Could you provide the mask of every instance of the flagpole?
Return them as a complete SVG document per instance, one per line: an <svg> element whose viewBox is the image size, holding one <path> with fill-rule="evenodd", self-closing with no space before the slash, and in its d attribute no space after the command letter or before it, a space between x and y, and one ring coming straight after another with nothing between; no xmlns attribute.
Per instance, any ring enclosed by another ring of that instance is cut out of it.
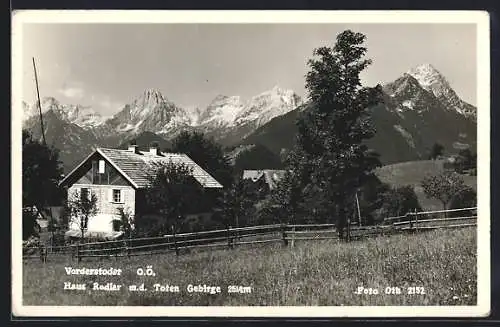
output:
<svg viewBox="0 0 500 327"><path fill-rule="evenodd" d="M33 64L34 72L36 87L38 99L38 103L40 119L41 127L41 132L44 145L46 145L46 141L45 136L43 121L41 105L39 90L37 74L36 66L34 57L32 58Z"/></svg>

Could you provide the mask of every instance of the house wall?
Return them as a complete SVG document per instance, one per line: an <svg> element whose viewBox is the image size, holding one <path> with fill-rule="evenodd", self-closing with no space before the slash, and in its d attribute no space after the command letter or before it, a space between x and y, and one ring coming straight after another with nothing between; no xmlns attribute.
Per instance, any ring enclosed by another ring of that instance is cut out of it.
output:
<svg viewBox="0 0 500 327"><path fill-rule="evenodd" d="M133 216L135 215L135 211L136 197L135 190L132 186L110 185L82 184L73 184L68 190L68 200L73 198L75 196L79 197L81 188L85 188L89 189L91 193L95 194L97 198L97 214L94 216L89 218L87 229L90 232L113 232L113 220L120 219L119 216L118 208L122 207ZM122 200L121 203L114 203L112 197L112 189L121 189ZM72 217L69 225L69 229L80 229L78 217Z"/></svg>

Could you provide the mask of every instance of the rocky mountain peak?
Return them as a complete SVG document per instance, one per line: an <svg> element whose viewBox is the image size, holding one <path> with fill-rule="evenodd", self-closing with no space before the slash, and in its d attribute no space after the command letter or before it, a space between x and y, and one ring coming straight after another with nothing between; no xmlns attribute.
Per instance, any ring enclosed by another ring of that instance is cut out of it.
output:
<svg viewBox="0 0 500 327"><path fill-rule="evenodd" d="M419 79L415 76L429 77L430 76L440 76L442 77L441 73L432 65L429 63L424 63L410 69L407 73Z"/></svg>
<svg viewBox="0 0 500 327"><path fill-rule="evenodd" d="M429 64L423 64L409 70L407 73L415 78L422 87L427 90L433 93L437 97L450 92L451 88L448 82L440 72L436 68Z"/></svg>
<svg viewBox="0 0 500 327"><path fill-rule="evenodd" d="M61 105L59 101L53 97L45 97L41 99L41 101L42 111L46 111L52 109L58 109L60 106ZM35 107L37 105L37 101L35 101L34 104Z"/></svg>
<svg viewBox="0 0 500 327"><path fill-rule="evenodd" d="M158 89L151 88L146 90L130 103L125 105L123 109L113 116L114 117L106 122L110 130L116 129L120 132L129 133L140 133L146 131L161 133L166 133L180 126L184 126L190 123L190 118L186 111L169 101Z"/></svg>
<svg viewBox="0 0 500 327"><path fill-rule="evenodd" d="M392 97L405 96L408 94L413 94L417 92L422 89L421 85L419 83L412 75L406 73L394 81L385 85L383 88L386 93Z"/></svg>
<svg viewBox="0 0 500 327"><path fill-rule="evenodd" d="M273 118L287 113L288 112L295 109L303 103L301 98L292 90L283 89L275 85L272 89L264 92L251 98L245 106L243 110L237 115L235 123L239 125L248 123L249 122L255 122L257 126L259 126L267 122Z"/></svg>
<svg viewBox="0 0 500 327"><path fill-rule="evenodd" d="M207 107L200 115L200 119L199 120L201 124L216 125L220 126L225 125L232 124L234 120L236 115L242 110L244 104L239 96L235 96L217 95Z"/></svg>
<svg viewBox="0 0 500 327"><path fill-rule="evenodd" d="M136 99L135 103L139 104L142 107L153 107L162 103L166 101L166 98L164 97L159 89L151 88L145 90L142 95L141 95Z"/></svg>
<svg viewBox="0 0 500 327"><path fill-rule="evenodd" d="M41 99L42 114L46 115L50 113L59 119L67 122L72 123L84 128L92 128L100 125L104 122L104 118L100 114L96 112L89 106L64 104L61 103L56 99L52 97L45 97ZM38 106L38 102L36 100L30 105L23 103L24 117L24 121L25 121L39 113Z"/></svg>
<svg viewBox="0 0 500 327"><path fill-rule="evenodd" d="M444 76L431 64L425 63L411 69L393 82L389 83L384 86L384 90L392 99L403 103L402 108L411 108L420 107L419 111L426 111L436 107L436 101L442 104L445 109L458 112L461 115L475 119L476 115L476 111L475 107L465 102L458 96Z"/></svg>

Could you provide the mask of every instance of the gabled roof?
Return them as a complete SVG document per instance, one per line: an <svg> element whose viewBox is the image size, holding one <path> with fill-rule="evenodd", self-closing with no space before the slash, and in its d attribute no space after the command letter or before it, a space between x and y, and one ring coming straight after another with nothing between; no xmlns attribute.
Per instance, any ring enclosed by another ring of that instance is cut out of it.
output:
<svg viewBox="0 0 500 327"><path fill-rule="evenodd" d="M256 182L262 178L264 178L265 182L269 185L270 189L274 189L279 181L282 179L285 173L285 170L244 170L242 179L249 179Z"/></svg>
<svg viewBox="0 0 500 327"><path fill-rule="evenodd" d="M193 176L204 188L222 188L223 186L208 173L198 165L190 158L187 155L179 153L161 153L158 155L148 152L139 151L133 152L129 150L102 148L98 148L84 160L59 183L63 185L73 174L77 172L84 163L97 152L115 168L136 188L145 188L149 186L150 182L148 178L148 174L155 164L172 162L173 163L184 164L193 169Z"/></svg>

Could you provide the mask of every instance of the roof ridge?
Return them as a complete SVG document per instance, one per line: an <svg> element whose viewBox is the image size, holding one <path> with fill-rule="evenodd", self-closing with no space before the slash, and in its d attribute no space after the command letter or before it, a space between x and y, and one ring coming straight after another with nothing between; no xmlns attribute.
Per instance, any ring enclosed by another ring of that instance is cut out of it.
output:
<svg viewBox="0 0 500 327"><path fill-rule="evenodd" d="M91 154L85 159L59 183L61 184L67 180L69 176L73 174L93 155L97 152L105 159L136 188L144 187L147 183L144 179L142 175L141 169L147 169L144 164L148 166L155 163L169 162L184 164L193 168L193 177L205 187L215 187L219 188L223 186L208 172L196 162L191 157L185 153L177 152L161 152L159 156L147 151L140 151L137 153L132 152L127 149L122 149L103 147L95 147Z"/></svg>
<svg viewBox="0 0 500 327"><path fill-rule="evenodd" d="M123 151L133 153L128 149L113 148L107 147L96 147L96 149L101 149L119 151ZM180 152L161 151L160 153L163 154L171 154L182 155L187 156L187 154ZM143 153L150 154L150 152L146 150L146 151L138 149L139 152Z"/></svg>

